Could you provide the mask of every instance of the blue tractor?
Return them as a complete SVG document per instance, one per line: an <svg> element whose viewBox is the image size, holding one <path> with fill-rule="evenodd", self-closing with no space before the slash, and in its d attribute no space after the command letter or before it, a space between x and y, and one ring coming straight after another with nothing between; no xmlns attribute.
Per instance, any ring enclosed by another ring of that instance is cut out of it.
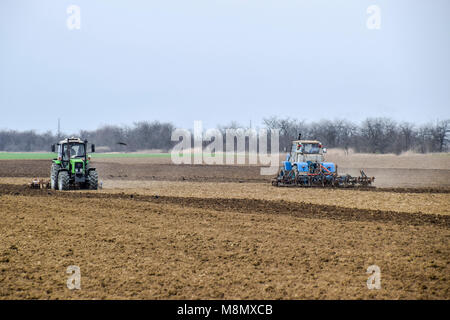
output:
<svg viewBox="0 0 450 320"><path fill-rule="evenodd" d="M291 150L279 171L277 177L271 182L275 186L287 186L310 187L316 186L323 187L341 187L370 186L375 178L369 177L361 170L361 176L357 177L353 177L349 175L338 175L338 166L331 162L325 162L324 155L327 151L323 146L320 141L314 140L299 140L292 141Z"/></svg>

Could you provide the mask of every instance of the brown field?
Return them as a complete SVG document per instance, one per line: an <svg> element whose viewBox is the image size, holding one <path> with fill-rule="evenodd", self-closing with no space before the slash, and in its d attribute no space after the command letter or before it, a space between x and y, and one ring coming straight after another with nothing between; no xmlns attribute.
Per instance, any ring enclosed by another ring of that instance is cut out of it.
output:
<svg viewBox="0 0 450 320"><path fill-rule="evenodd" d="M271 181L272 176L260 176L260 167L255 165L172 165L170 158L107 158L95 160L96 167L101 175L102 180L155 181L214 182L256 182L265 183ZM421 187L445 187L450 188L450 155L439 154L433 155L417 155L405 156L383 155L361 155L357 154L350 156L331 155L326 159L339 163L339 173L344 174L359 175L359 170L363 168L367 175L376 177L375 183L376 187L403 187L412 188ZM49 169L49 160L1 160L0 173L0 178L9 177L13 178L22 177L48 177Z"/></svg>
<svg viewBox="0 0 450 320"><path fill-rule="evenodd" d="M307 299L450 299L450 169L450 157L444 155L368 156L352 155L344 159L342 155L334 155L341 171L351 172L365 167L368 174L376 176L376 189L363 190L301 189L272 187L269 182L271 177L259 176L259 166L174 166L166 159L104 159L95 161L103 184L103 190L62 192L47 190L31 190L25 186L31 177L48 177L49 161L0 161L0 299ZM375 264L381 268L381 290L368 290L366 268ZM66 268L75 264L81 268L81 290L68 290Z"/></svg>

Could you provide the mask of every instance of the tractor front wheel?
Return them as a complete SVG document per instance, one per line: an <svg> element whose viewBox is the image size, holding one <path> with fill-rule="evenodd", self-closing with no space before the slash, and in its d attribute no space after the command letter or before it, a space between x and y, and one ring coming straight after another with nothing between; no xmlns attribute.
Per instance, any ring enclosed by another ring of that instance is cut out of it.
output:
<svg viewBox="0 0 450 320"><path fill-rule="evenodd" d="M58 175L58 189L61 190L68 190L69 188L69 175L67 171L60 171Z"/></svg>
<svg viewBox="0 0 450 320"><path fill-rule="evenodd" d="M51 167L50 179L51 189L53 190L57 190L58 188L58 172L61 166L53 163Z"/></svg>
<svg viewBox="0 0 450 320"><path fill-rule="evenodd" d="M98 173L94 170L90 170L88 174L88 188L91 190L97 190L98 188Z"/></svg>

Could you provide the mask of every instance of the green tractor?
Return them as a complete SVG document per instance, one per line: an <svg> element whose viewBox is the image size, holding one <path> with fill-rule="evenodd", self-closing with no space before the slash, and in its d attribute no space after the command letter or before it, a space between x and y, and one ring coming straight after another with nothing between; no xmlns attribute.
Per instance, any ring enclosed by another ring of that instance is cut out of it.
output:
<svg viewBox="0 0 450 320"><path fill-rule="evenodd" d="M95 168L90 166L90 157L87 153L88 140L84 141L78 138L68 138L61 141L57 144L52 145L51 150L57 153L57 158L53 159L50 174L50 181L51 189L56 190L83 189L98 190L98 174ZM95 152L95 145L91 144L91 152Z"/></svg>

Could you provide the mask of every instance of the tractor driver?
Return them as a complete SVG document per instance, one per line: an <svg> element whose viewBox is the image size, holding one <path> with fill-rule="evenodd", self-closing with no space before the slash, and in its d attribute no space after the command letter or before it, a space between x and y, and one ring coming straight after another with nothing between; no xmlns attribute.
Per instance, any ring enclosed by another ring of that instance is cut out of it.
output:
<svg viewBox="0 0 450 320"><path fill-rule="evenodd" d="M84 156L83 150L84 152L84 148L83 146L78 144L77 146L76 144L76 148L75 150L75 145L72 145L71 148L71 157L76 156L74 157L79 157Z"/></svg>
<svg viewBox="0 0 450 320"><path fill-rule="evenodd" d="M71 146L70 147L70 157L72 157L77 156L77 152L74 147L73 145ZM64 151L64 157L65 159L69 159L69 151L67 147L68 146L65 146Z"/></svg>
<svg viewBox="0 0 450 320"><path fill-rule="evenodd" d="M77 156L77 152L72 144L70 151L70 153L71 157L75 157Z"/></svg>
<svg viewBox="0 0 450 320"><path fill-rule="evenodd" d="M312 144L304 144L303 147L303 152L305 153L314 154L319 153L320 149L318 144L314 143Z"/></svg>

